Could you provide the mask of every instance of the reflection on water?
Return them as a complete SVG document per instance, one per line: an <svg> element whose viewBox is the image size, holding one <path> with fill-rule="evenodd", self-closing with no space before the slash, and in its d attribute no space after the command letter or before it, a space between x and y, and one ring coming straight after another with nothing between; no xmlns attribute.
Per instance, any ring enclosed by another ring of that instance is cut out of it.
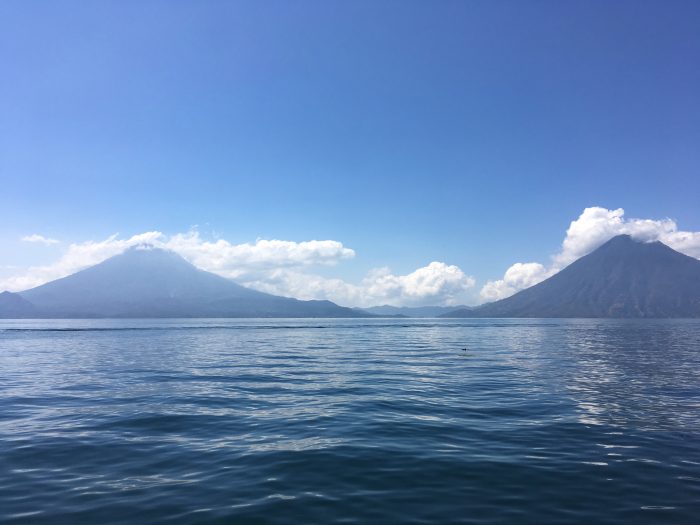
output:
<svg viewBox="0 0 700 525"><path fill-rule="evenodd" d="M0 321L0 521L12 523L551 523L693 523L700 508L700 321L535 320L214 320Z"/></svg>

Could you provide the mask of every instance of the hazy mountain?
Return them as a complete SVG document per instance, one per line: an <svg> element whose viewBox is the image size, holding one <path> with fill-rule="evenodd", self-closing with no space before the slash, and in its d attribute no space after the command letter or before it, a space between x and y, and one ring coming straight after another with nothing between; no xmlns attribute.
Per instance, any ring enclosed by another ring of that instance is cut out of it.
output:
<svg viewBox="0 0 700 525"><path fill-rule="evenodd" d="M198 269L174 252L152 248L136 247L94 266L69 276L11 296L19 296L24 302L35 310L19 317L33 316L47 318L144 317L359 317L364 315L349 308L341 307L329 301L303 301L271 295L246 288L220 276ZM0 311L1 317L12 317L18 314L9 315L10 309ZM17 302L13 297L3 302Z"/></svg>
<svg viewBox="0 0 700 525"><path fill-rule="evenodd" d="M28 301L18 294L5 291L5 292L0 293L0 318L23 318L34 317L36 313L34 306Z"/></svg>
<svg viewBox="0 0 700 525"><path fill-rule="evenodd" d="M433 317L438 317L443 314L455 311L457 309L470 309L466 306L454 306L450 307L440 306L408 307L399 307L387 305L362 308L363 311L380 316L428 318Z"/></svg>
<svg viewBox="0 0 700 525"><path fill-rule="evenodd" d="M456 310L443 317L599 317L638 318L642 317L677 318L700 317L700 261L680 253L659 242L647 243L634 241L630 236L622 235L612 239L590 254L581 258L550 278L510 297L469 310Z"/></svg>

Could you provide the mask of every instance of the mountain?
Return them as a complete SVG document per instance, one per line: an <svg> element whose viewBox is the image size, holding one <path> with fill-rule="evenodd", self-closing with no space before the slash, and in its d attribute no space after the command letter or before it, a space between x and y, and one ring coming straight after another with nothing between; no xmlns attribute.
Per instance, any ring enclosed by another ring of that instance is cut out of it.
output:
<svg viewBox="0 0 700 525"><path fill-rule="evenodd" d="M470 309L466 306L454 306L450 307L440 306L408 307L399 307L387 305L377 306L362 309L362 311L379 316L402 317L427 318L439 317L440 315L452 312L458 309Z"/></svg>
<svg viewBox="0 0 700 525"><path fill-rule="evenodd" d="M25 318L34 317L36 313L34 306L28 301L18 294L5 291L5 292L0 293L0 318Z"/></svg>
<svg viewBox="0 0 700 525"><path fill-rule="evenodd" d="M0 317L80 318L135 317L364 317L369 316L327 301L304 301L271 295L244 287L218 275L198 269L174 252L141 246L132 248L97 265L68 276L20 293L5 295L0 304Z"/></svg>
<svg viewBox="0 0 700 525"><path fill-rule="evenodd" d="M447 314L442 317L565 317L664 318L700 318L700 261L675 251L658 241L650 243L638 242L625 234L613 238L593 252L581 258L550 278L510 297L469 310L458 310Z"/></svg>

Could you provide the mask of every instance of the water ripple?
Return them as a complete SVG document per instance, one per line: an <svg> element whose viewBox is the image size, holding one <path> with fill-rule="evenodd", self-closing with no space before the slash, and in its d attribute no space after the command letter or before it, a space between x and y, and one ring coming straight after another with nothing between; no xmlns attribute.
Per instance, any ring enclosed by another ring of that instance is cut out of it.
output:
<svg viewBox="0 0 700 525"><path fill-rule="evenodd" d="M168 523L358 523L694 523L700 510L700 321L551 320L243 320L84 320L0 321L0 523Z"/></svg>

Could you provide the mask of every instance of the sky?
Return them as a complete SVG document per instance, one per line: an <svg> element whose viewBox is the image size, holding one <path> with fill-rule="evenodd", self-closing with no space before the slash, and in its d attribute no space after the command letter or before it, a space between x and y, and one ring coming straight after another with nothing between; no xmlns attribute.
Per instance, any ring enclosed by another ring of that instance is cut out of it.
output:
<svg viewBox="0 0 700 525"><path fill-rule="evenodd" d="M474 304L503 297L543 279L620 232L643 240L661 240L689 255L700 258L700 134L700 3L693 1L303 1L100 1L90 2L7 0L0 3L0 289L23 290L94 264L136 243L147 242L178 251L194 264L262 290L302 298L327 298L345 305Z"/></svg>

